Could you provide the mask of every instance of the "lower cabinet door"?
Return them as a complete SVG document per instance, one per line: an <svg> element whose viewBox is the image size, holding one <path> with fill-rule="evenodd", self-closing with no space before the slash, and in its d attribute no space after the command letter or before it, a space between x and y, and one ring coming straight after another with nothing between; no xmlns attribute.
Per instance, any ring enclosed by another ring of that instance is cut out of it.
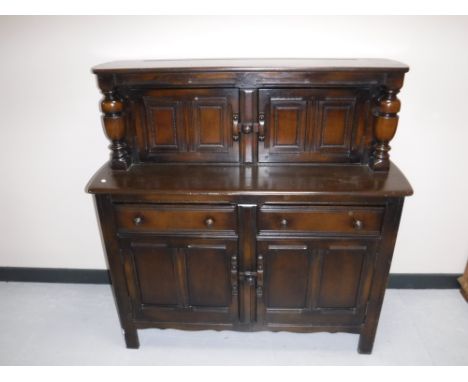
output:
<svg viewBox="0 0 468 382"><path fill-rule="evenodd" d="M203 239L190 241L164 238L160 240L156 239L123 239L124 265L128 288L133 304L133 313L136 320L166 323L209 324L224 324L231 326L238 321L237 264L237 240L221 240Z"/></svg>
<svg viewBox="0 0 468 382"><path fill-rule="evenodd" d="M257 324L271 327L279 326L357 325L363 322L372 278L376 244L375 240L334 240L318 239L301 242L284 240L258 242L257 266L259 264L257 285Z"/></svg>

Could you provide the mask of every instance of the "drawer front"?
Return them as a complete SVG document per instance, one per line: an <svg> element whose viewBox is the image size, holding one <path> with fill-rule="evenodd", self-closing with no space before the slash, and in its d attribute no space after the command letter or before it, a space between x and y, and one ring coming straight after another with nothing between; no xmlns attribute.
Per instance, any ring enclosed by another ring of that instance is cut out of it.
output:
<svg viewBox="0 0 468 382"><path fill-rule="evenodd" d="M376 235L380 234L384 209L383 207L346 207L342 206L330 207L304 206L264 206L260 209L259 224L260 233L308 233L341 234Z"/></svg>
<svg viewBox="0 0 468 382"><path fill-rule="evenodd" d="M236 233L236 215L234 206L226 206L172 205L116 205L115 209L117 225L120 231L143 232L162 232L166 233L170 232L177 233L182 231L186 233L190 231L197 232Z"/></svg>

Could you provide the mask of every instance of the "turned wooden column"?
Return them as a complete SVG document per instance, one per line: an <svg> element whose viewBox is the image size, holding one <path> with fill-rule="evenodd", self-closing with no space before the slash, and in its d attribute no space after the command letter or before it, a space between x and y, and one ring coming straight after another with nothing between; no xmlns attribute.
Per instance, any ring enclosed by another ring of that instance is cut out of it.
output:
<svg viewBox="0 0 468 382"><path fill-rule="evenodd" d="M388 171L390 163L389 158L389 152L391 148L389 143L394 136L395 135L398 123L398 116L397 114L400 110L400 101L397 97L398 89L385 89L379 98L377 107L374 114L374 135L376 142L370 164L373 169L377 171Z"/></svg>
<svg viewBox="0 0 468 382"><path fill-rule="evenodd" d="M122 114L124 106L123 103L112 90L107 90L102 92L104 93L104 98L101 103L101 109L103 113L103 124L106 135L112 143L109 147L111 150L111 167L114 169L120 169L125 170L130 166L131 162L127 145L125 141L125 121Z"/></svg>

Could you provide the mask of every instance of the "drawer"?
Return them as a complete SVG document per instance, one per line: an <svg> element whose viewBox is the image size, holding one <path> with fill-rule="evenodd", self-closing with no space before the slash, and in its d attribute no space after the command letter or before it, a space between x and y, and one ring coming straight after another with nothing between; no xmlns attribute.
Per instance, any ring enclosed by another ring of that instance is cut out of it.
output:
<svg viewBox="0 0 468 382"><path fill-rule="evenodd" d="M145 232L169 232L176 233L181 231L212 232L235 233L236 229L236 218L235 207L230 205L222 206L192 205L129 205L124 204L115 206L117 226L120 231Z"/></svg>
<svg viewBox="0 0 468 382"><path fill-rule="evenodd" d="M323 207L315 206L264 206L260 209L259 220L259 227L260 233L308 233L341 234L376 235L380 234L384 209L383 207L366 207L332 206Z"/></svg>

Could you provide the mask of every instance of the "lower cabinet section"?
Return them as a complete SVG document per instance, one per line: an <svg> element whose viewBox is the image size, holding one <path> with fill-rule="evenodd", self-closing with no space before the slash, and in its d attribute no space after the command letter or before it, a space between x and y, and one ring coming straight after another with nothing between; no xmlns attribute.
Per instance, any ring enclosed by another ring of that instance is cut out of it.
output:
<svg viewBox="0 0 468 382"><path fill-rule="evenodd" d="M107 225L103 230L114 291L127 346L133 348L139 347L137 329L154 328L234 330L243 331L348 332L360 334L359 352L370 353L374 342L402 206L402 199L391 200L386 204L317 206L309 205L280 206L260 204L230 204L176 205L149 203L115 203L103 197L97 199L101 216L119 217L112 220L104 220ZM341 222L338 229L325 229L330 219ZM186 211L197 211L192 217L184 219ZM313 228L321 227L305 233L309 221ZM177 225L181 230L173 233L172 226ZM321 219L327 219L321 226Z"/></svg>

